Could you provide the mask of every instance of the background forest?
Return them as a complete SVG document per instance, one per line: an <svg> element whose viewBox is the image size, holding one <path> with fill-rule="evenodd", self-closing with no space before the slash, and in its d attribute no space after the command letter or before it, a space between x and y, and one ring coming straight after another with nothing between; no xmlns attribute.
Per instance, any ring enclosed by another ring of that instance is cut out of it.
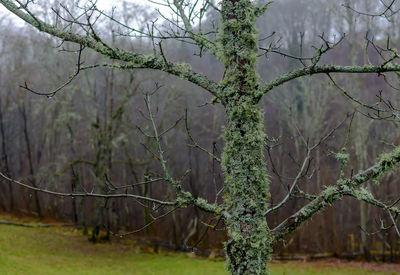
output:
<svg viewBox="0 0 400 275"><path fill-rule="evenodd" d="M97 69L83 72L54 97L36 95L20 87L27 84L38 91L50 91L66 81L76 65L76 47L32 30L22 24L16 26L14 20L0 11L0 170L33 186L66 192L97 191L105 192L118 186L122 192L157 197L172 193L168 186L157 180L160 164L154 154L156 144L148 134L151 125L146 116L144 94L157 90L152 96L151 106L157 111L156 122L160 131L168 130L162 140L170 169L177 177L190 170L182 179L184 188L211 201L219 201L223 195L223 179L218 161L222 147L222 133L225 112L206 94L196 91L197 87L162 73L146 70ZM398 125L386 120L370 120L368 111L351 102L326 76L311 76L292 81L264 97L265 125L269 140L265 147L271 183L271 197L278 202L286 195L289 181L295 177L307 153L304 140L313 145L335 128L334 133L312 152L309 166L310 176L301 178L299 185L306 193L317 193L337 181L341 165L335 156L345 146L350 154L349 167L354 167L354 171L344 169L344 173L353 174L372 165L378 155L391 147L400 145ZM303 66L300 61L289 56L312 55L327 39L338 41L345 32L343 41L323 57L322 63L361 65L378 62L381 46L399 47L400 30L398 26L399 13L388 20L380 17L365 17L346 9L341 1L317 0L280 0L273 4L258 23L261 48L268 49L258 65L259 74L268 81L277 75ZM87 198L61 198L40 194L3 181L0 186L0 207L4 211L52 218L88 227L104 224L112 233L136 231L146 224L152 223L132 236L149 240L155 244L185 251L194 246L202 253L209 253L211 249L221 249L225 234L220 223L212 229L208 224L217 222L193 207L168 213L161 207L128 199L98 200ZM400 243L393 231L376 232L381 226L381 210L346 198L336 203L335 209L328 209L301 228L276 250L280 253L330 253L338 255L360 255L394 261L400 254ZM354 97L369 104L379 101L379 94L399 105L398 80L371 75L340 75L335 79ZM214 58L185 42L163 41L164 52L169 60L188 62L196 70L215 80L222 78L223 69ZM98 30L110 45L129 50L151 51L154 42L149 39L134 39L121 32L118 25L109 21L96 23ZM155 13L134 3L125 2L113 12L121 21L144 29L151 28ZM395 172L379 181L368 183L367 188L384 200L395 200L400 190ZM277 211L268 223L273 227L305 202L300 196ZM81 59L86 65L102 63L102 57L91 51L83 51ZM350 4L360 10L370 10L374 1L358 0ZM207 17L208 26L219 25L219 18L211 13ZM54 21L58 16L44 13L50 9L43 8L43 16ZM216 158L211 158L203 149L208 149ZM157 215L164 219L151 223ZM285 58L275 52L287 53ZM63 1L65 5L71 5L71 1Z"/></svg>

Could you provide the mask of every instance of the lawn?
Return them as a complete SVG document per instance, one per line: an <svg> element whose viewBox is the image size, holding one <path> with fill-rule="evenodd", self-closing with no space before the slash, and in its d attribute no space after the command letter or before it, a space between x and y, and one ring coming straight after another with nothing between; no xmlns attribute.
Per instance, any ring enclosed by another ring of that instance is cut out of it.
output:
<svg viewBox="0 0 400 275"><path fill-rule="evenodd" d="M157 254L144 253L131 241L126 239L114 240L110 243L92 244L87 241L87 237L83 236L80 232L71 228L52 227L48 228L29 228L6 225L0 225L0 274L108 274L177 274L181 275L200 274L212 275L225 274L223 262L190 257L186 254L164 252ZM270 263L272 274L287 275L296 274L315 274L340 275L349 274L353 275L376 274L400 274L393 271L384 273L361 267L350 267L345 264L336 265L335 263L293 263Z"/></svg>

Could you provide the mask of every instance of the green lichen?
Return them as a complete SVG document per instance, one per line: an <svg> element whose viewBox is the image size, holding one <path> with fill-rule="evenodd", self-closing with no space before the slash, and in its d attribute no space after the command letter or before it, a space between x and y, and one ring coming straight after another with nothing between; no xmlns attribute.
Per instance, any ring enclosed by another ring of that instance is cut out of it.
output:
<svg viewBox="0 0 400 275"><path fill-rule="evenodd" d="M390 173L394 171L400 159L400 148L396 147L391 153L385 153L381 154L378 158L378 165L372 168L373 174L371 177L373 181L375 184L379 184L381 181L384 174Z"/></svg>
<svg viewBox="0 0 400 275"><path fill-rule="evenodd" d="M340 161L340 163L344 165L349 161L350 157L348 153L344 152L340 152L335 154L335 158L339 161Z"/></svg>
<svg viewBox="0 0 400 275"><path fill-rule="evenodd" d="M343 147L340 152L336 153L333 153L334 157L339 161L340 165L340 174L339 178L342 179L344 176L344 170L345 166L348 162L350 159L350 157L348 153L347 152L346 147Z"/></svg>
<svg viewBox="0 0 400 275"><path fill-rule="evenodd" d="M269 197L268 182L263 151L263 147L266 138L263 125L263 113L257 104L259 100L258 81L258 75L256 71L257 39L257 32L255 28L256 15L256 6L250 0L232 1L224 0L222 4L222 21L219 41L222 45L219 57L225 68L224 78L219 84L221 92L220 97L226 109L227 123L224 133L225 145L222 161L225 179L226 193L224 200L224 209L230 215L226 218L229 240L225 245L228 269L231 274L267 274L266 262L271 252L271 240L264 214L267 209L267 202Z"/></svg>
<svg viewBox="0 0 400 275"><path fill-rule="evenodd" d="M362 187L357 190L353 190L353 193L355 197L359 200L368 201L373 201L374 199L374 198L370 191L363 187Z"/></svg>
<svg viewBox="0 0 400 275"><path fill-rule="evenodd" d="M354 176L354 181L359 182L365 182L366 180L365 176L364 176L360 174L356 174L358 175Z"/></svg>

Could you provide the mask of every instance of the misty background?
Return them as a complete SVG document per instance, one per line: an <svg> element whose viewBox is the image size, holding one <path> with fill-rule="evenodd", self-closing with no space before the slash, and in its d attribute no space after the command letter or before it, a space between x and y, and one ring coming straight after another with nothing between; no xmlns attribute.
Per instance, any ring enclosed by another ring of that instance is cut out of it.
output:
<svg viewBox="0 0 400 275"><path fill-rule="evenodd" d="M53 97L39 96L20 88L26 83L37 91L48 92L63 84L73 72L77 61L76 46L42 34L0 10L0 168L9 175L34 186L66 192L107 192L110 184L123 187L121 192L164 198L174 194L163 180L134 185L160 177L160 162L153 155L156 143L143 133L150 133L151 125L145 115L144 94L159 89L152 97L152 107L157 113L156 122L160 131L171 128L162 138L170 170L175 178L181 178L185 189L210 201L223 201L223 176L218 162L197 147L201 146L219 157L223 147L222 132L224 124L223 108L212 101L212 97L200 88L163 73L143 69L121 70L101 67L83 71L74 81ZM266 132L269 138L265 150L270 178L271 205L279 202L287 193L288 185L295 176L306 153L303 137L311 144L316 143L333 129L338 127L334 134L313 152L309 169L311 176L303 178L299 185L306 193L315 194L339 180L340 164L334 155L345 146L350 154L350 160L344 172L350 175L369 167L381 153L400 144L398 125L387 120L370 120L367 110L355 105L325 76L317 75L295 80L268 93L263 100ZM398 14L389 19L360 16L341 5L347 1L307 0L281 0L273 3L258 23L261 49L271 48L291 56L312 56L324 42L319 36L337 42L346 33L345 39L324 57L321 63L347 65L379 64L379 53L373 45L399 47ZM391 230L373 234L387 218L382 211L347 197L310 221L277 248L278 253L326 253L349 257L358 256L394 261L400 252L400 242ZM59 198L37 193L2 181L0 187L0 207L2 211L72 222L84 228L96 225L93 213L102 209L102 220L113 233L134 231L168 211L150 204L127 199L117 199L100 202L90 198ZM221 250L225 235L222 222L213 229L206 225L216 223L209 215L193 208L176 211L130 237L161 246L182 250L194 247L203 254ZM337 75L334 79L354 97L373 105L380 94L395 104L400 103L398 77L387 78L371 75ZM223 68L214 57L183 41L164 40L162 46L168 60L187 62L196 70L215 80L223 77ZM145 7L134 1L124 1L113 12L114 18L145 32L156 18L159 31L171 28L153 8ZM125 34L115 22L100 18L95 30L111 45L124 49L152 53L154 40ZM268 81L281 74L303 66L299 60L260 50L258 69L261 78ZM366 187L385 201L396 199L400 190L395 172L377 182L370 182ZM305 199L299 196L267 218L271 228L305 204ZM73 1L40 1L40 16L51 23L58 20L50 8L61 2L73 10ZM84 50L81 55L85 65L103 64L103 57L90 50ZM373 11L376 7L373 0L352 0L347 3L361 11ZM202 27L209 31L219 24L218 14L210 10ZM108 13L106 2L102 1L101 7ZM351 129L349 123L354 112Z"/></svg>

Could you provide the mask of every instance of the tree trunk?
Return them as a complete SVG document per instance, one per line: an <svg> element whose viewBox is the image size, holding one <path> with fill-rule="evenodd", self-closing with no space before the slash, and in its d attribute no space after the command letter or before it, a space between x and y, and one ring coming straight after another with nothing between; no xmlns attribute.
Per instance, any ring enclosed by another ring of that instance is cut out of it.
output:
<svg viewBox="0 0 400 275"><path fill-rule="evenodd" d="M1 167L5 169L5 172L8 176L10 173L10 169L8 161L8 152L6 144L6 139L3 115L2 102L0 98L0 131L1 137L2 143L1 141L2 152ZM14 208L13 191L11 182L8 182L9 196L9 212L13 212Z"/></svg>
<svg viewBox="0 0 400 275"><path fill-rule="evenodd" d="M221 83L222 100L226 110L227 124L224 135L225 144L222 162L225 178L225 190L226 194L224 202L227 214L225 221L227 226L229 239L225 246L228 269L231 274L266 274L266 262L271 250L266 220L264 214L267 209L267 202L269 195L263 148L265 137L262 112L258 106L260 96L258 92L258 76L256 72L257 34L255 27L256 9L255 4L248 0L224 0L222 4L222 30L220 38L223 52L220 57L225 67L224 78Z"/></svg>
<svg viewBox="0 0 400 275"><path fill-rule="evenodd" d="M232 110L227 110L227 114L230 119L225 132L225 139L226 145L224 150L223 163L225 178L226 191L229 195L226 196L225 201L226 208L229 216L226 220L228 230L229 240L226 245L226 253L231 274L264 274L266 271L266 261L269 255L267 224L264 215L267 208L268 190L268 184L265 169L262 147L263 142L261 112L256 106L252 106L253 110L251 117L248 120L234 119L236 113ZM243 109L246 107L238 105L231 109Z"/></svg>
<svg viewBox="0 0 400 275"><path fill-rule="evenodd" d="M20 112L22 116L23 120L23 130L26 147L27 153L28 158L29 168L30 181L33 187L37 188L36 180L35 175L33 164L33 159L31 142L30 137L28 132L27 117L25 104L24 102L21 108L20 107ZM42 219L42 212L39 197L38 191L33 191L35 204L38 217Z"/></svg>

